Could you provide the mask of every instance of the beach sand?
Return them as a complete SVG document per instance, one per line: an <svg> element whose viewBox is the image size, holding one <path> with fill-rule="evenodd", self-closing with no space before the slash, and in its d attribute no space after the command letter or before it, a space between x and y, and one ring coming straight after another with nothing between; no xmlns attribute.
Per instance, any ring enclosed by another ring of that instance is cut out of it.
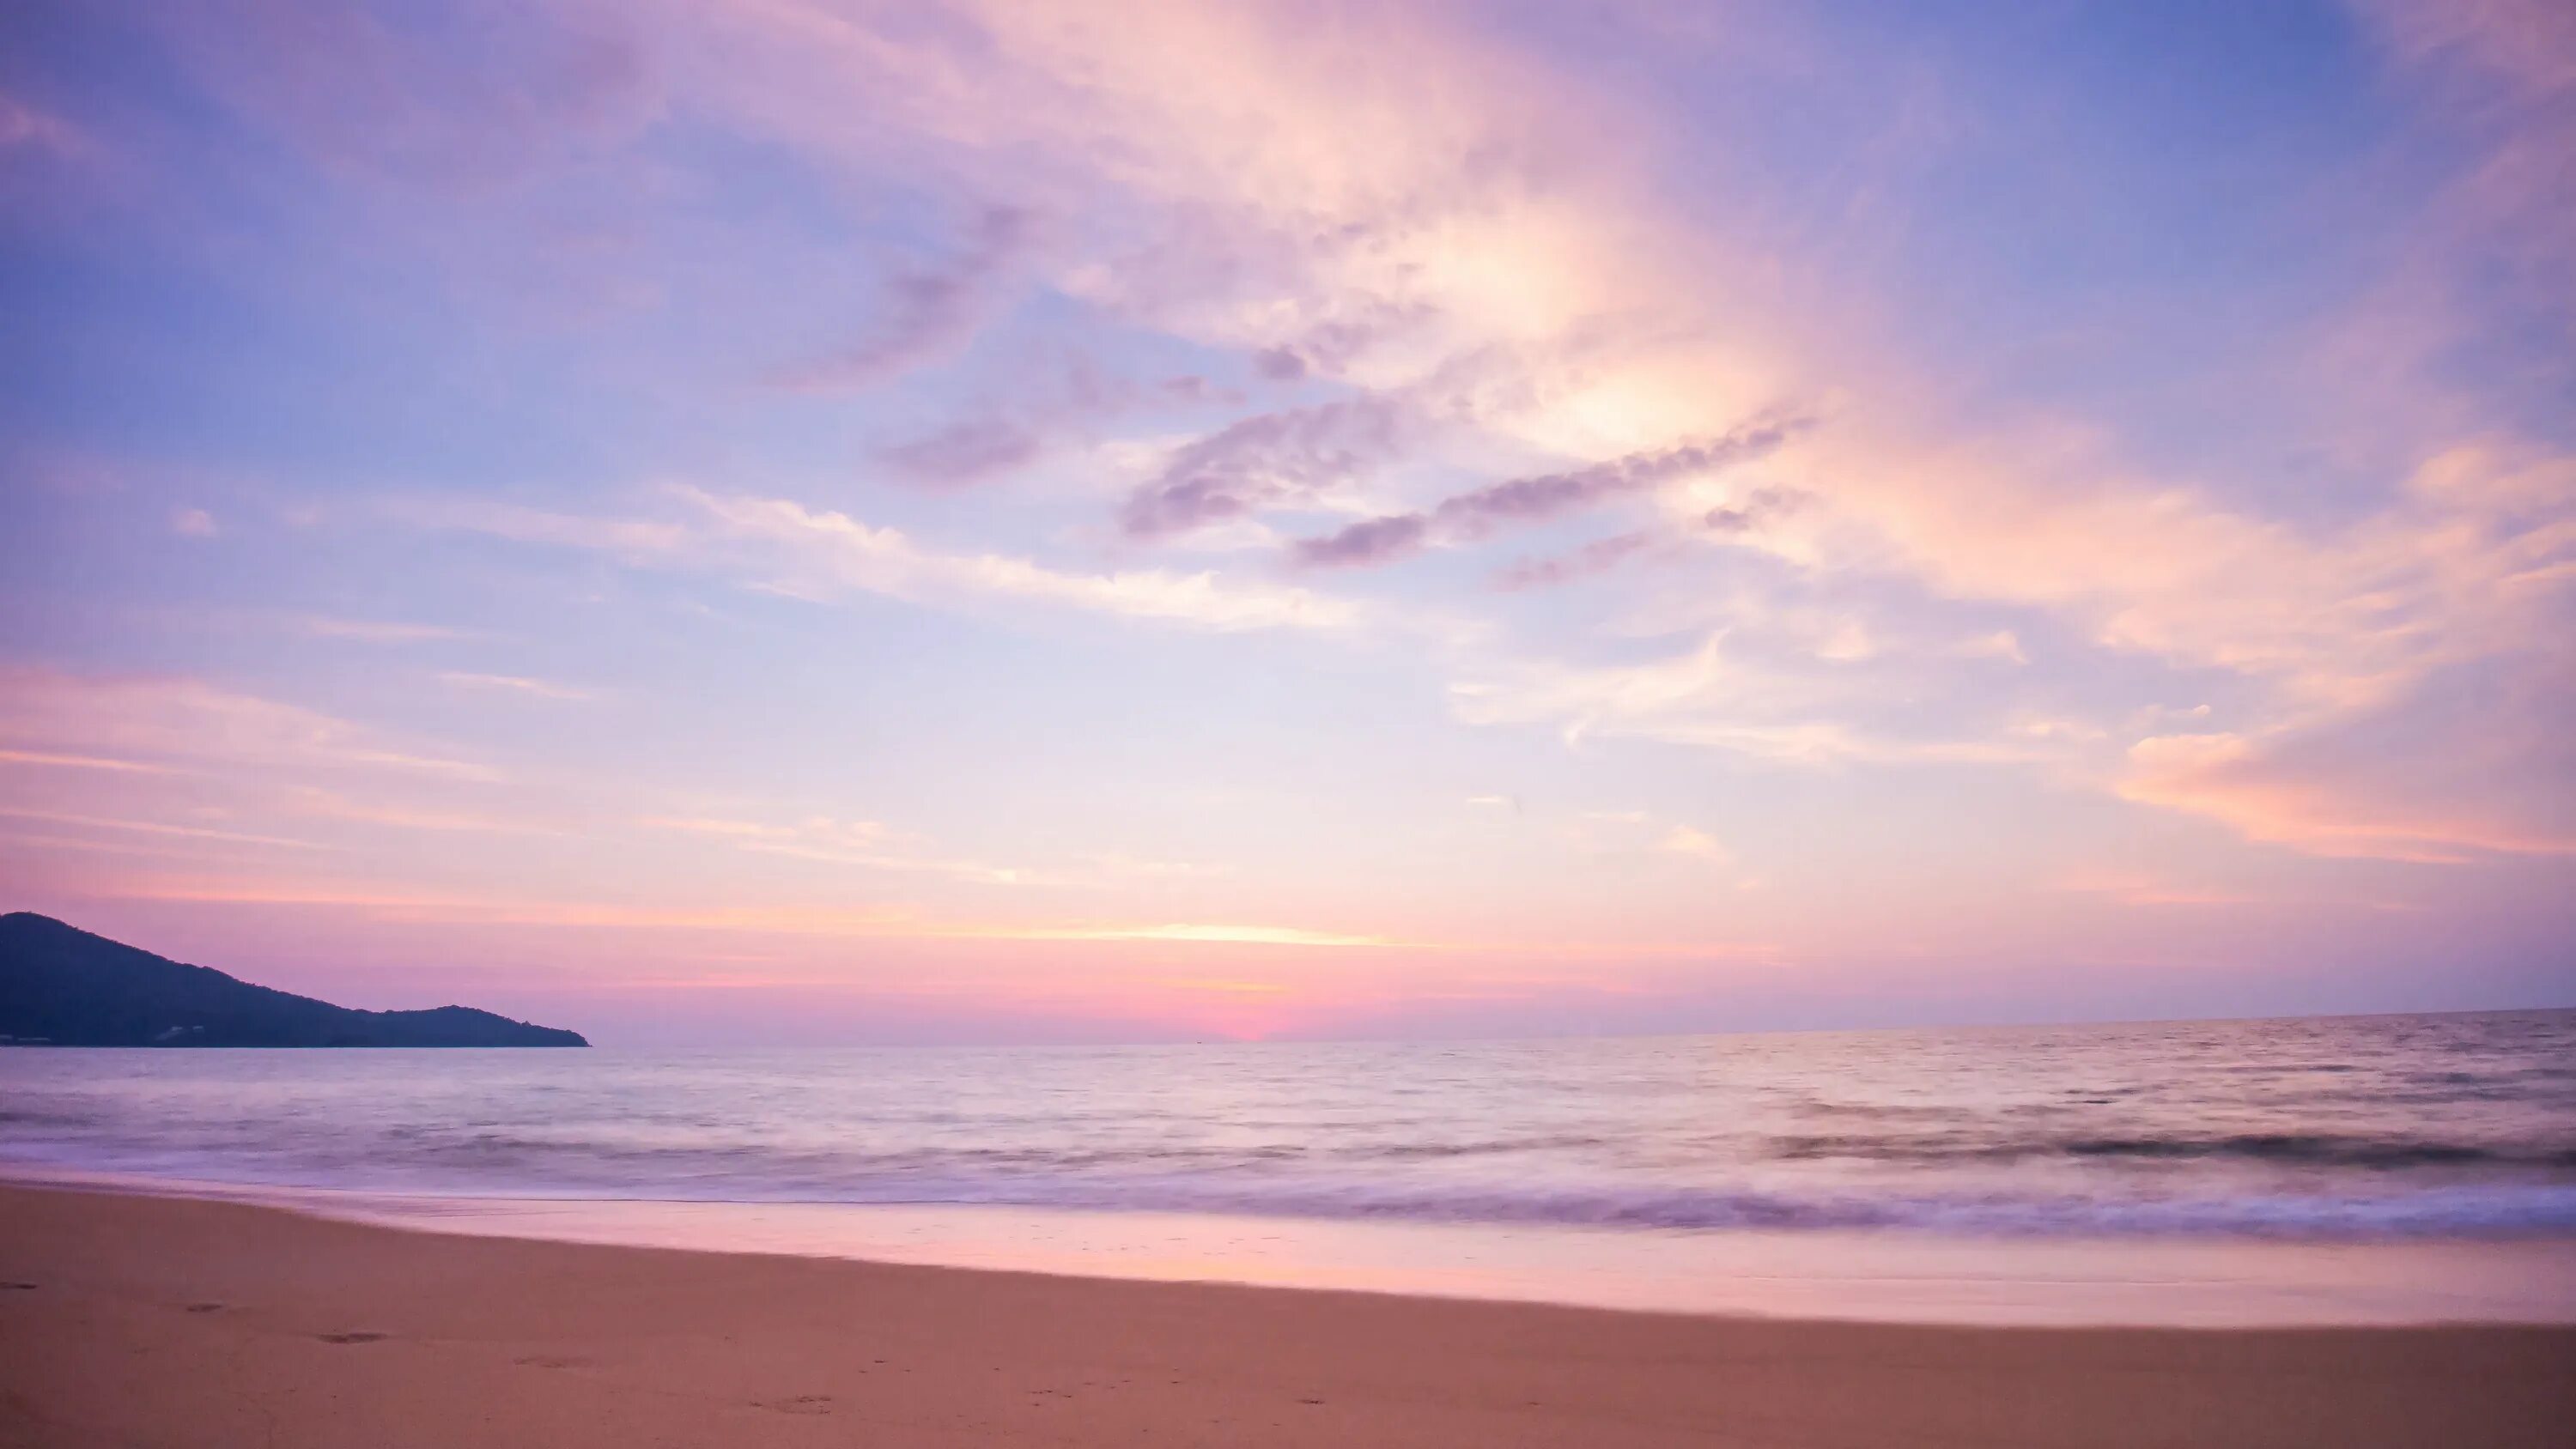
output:
<svg viewBox="0 0 2576 1449"><path fill-rule="evenodd" d="M2576 1431L2576 1328L2229 1330L1948 1328L1708 1317L569 1244L399 1231L239 1204L9 1187L0 1199L0 1443L12 1446L547 1446L551 1449L646 1449L650 1446L1319 1445L1514 1446L2194 1446L2567 1445Z"/></svg>

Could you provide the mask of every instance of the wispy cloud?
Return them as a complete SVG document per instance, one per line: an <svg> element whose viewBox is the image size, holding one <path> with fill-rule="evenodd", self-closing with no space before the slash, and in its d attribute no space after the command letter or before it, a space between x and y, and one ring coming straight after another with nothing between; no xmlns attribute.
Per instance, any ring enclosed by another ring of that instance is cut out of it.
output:
<svg viewBox="0 0 2576 1449"><path fill-rule="evenodd" d="M1658 848L1667 853L1693 857L1714 862L1730 862L1734 855L1713 835L1689 825L1675 824L1668 828L1658 842Z"/></svg>
<svg viewBox="0 0 2576 1449"><path fill-rule="evenodd" d="M1054 872L957 858L924 848L923 842L874 821L811 817L789 824L715 818L654 817L640 822L648 827L713 838L738 851L886 872L931 875L984 885L1021 886L1061 884L1063 879Z"/></svg>
<svg viewBox="0 0 2576 1449"><path fill-rule="evenodd" d="M64 120L13 96L0 93L0 152L16 147L64 154L76 151L82 145L78 131Z"/></svg>
<svg viewBox="0 0 2576 1449"><path fill-rule="evenodd" d="M296 815L390 827L400 830L534 836L561 836L570 832L536 820L461 808L451 805L424 805L358 798L338 790L300 785L285 790L279 807Z"/></svg>
<svg viewBox="0 0 2576 1449"><path fill-rule="evenodd" d="M1350 628L1362 620L1359 605L1295 587L1223 578L1210 569L1187 574L1158 568L1082 573L1007 554L949 552L926 546L898 528L870 525L843 512L814 508L790 499L714 493L691 485L672 485L663 494L683 507L684 519L580 518L519 508L403 508L405 521L485 533L524 542L600 550L643 564L725 573L772 592L819 600L859 592L948 607L1016 603L1220 631Z"/></svg>
<svg viewBox="0 0 2576 1449"><path fill-rule="evenodd" d="M1299 562L1318 567L1356 567L1388 562L1418 550L1437 537L1474 542L1503 527L1535 523L1625 497L1636 496L1673 481L1713 473L1771 453L1808 426L1803 420L1766 420L1744 426L1719 439L1641 451L1577 469L1513 479L1449 497L1425 513L1386 516L1352 524L1332 535L1301 541L1294 549Z"/></svg>
<svg viewBox="0 0 2576 1449"><path fill-rule="evenodd" d="M949 352L965 342L995 302L991 294L1029 239L1032 218L1025 212L1011 207L990 207L974 218L958 251L940 265L898 272L887 282L881 315L862 339L836 351L775 370L771 380L780 386L809 392L869 386Z"/></svg>
<svg viewBox="0 0 2576 1449"><path fill-rule="evenodd" d="M933 488L949 488L978 483L1020 467L1037 457L1043 444L1035 430L1011 418L966 418L914 439L880 448L875 457L902 479Z"/></svg>
<svg viewBox="0 0 2576 1449"><path fill-rule="evenodd" d="M84 675L34 669L0 670L0 737L14 753L51 760L114 760L112 768L267 768L387 771L455 780L489 781L499 777L491 767L303 707L245 694L194 678L158 675Z"/></svg>
<svg viewBox="0 0 2576 1449"><path fill-rule="evenodd" d="M288 627L309 637L377 644L400 644L468 639L480 637L472 631L448 626L416 622L351 619L322 615L292 615L285 620Z"/></svg>
<svg viewBox="0 0 2576 1449"><path fill-rule="evenodd" d="M979 933L1025 940L1156 942L1334 948L1377 948L1418 944L1374 936L1348 934L1282 926L1196 923L1190 924L1071 926L1043 926L1001 929Z"/></svg>
<svg viewBox="0 0 2576 1449"><path fill-rule="evenodd" d="M1282 503L1303 503L1321 491L1353 481L1395 456L1407 432L1407 418L1397 403L1383 397L1362 397L1305 408L1252 416L1179 448L1157 477L1126 499L1119 523L1130 537L1155 538L1244 517Z"/></svg>
<svg viewBox="0 0 2576 1449"><path fill-rule="evenodd" d="M1637 531L1595 540L1566 555L1544 559L1523 559L1494 575L1494 587L1509 592L1560 585L1607 572L1653 547L1657 539L1651 532ZM1363 553L1371 547L1363 543Z"/></svg>
<svg viewBox="0 0 2576 1449"><path fill-rule="evenodd" d="M849 590L927 602L1013 601L1220 631L1347 628L1360 621L1357 605L1292 587L1222 580L1210 570L1186 574L1154 569L1079 574L1008 555L947 553L923 547L897 529L867 525L839 512L812 510L788 500L720 496L684 489L726 541L770 546L768 582L789 592L823 595Z"/></svg>
<svg viewBox="0 0 2576 1449"><path fill-rule="evenodd" d="M0 807L0 817L37 821L51 824L211 841L229 844L270 846L310 850L327 848L315 842L255 833L154 821L109 818L53 812Z"/></svg>
<svg viewBox="0 0 2576 1449"><path fill-rule="evenodd" d="M2565 790L2554 782L2523 798L2450 788L2408 796L2402 770L2375 779L2349 777L2338 762L2317 760L2293 739L2258 741L2231 734L2158 736L2141 741L2129 751L2130 769L2117 784L2120 795L2133 801L2210 817L2257 841L2313 855L2457 865L2494 855L2576 856L2576 832L2565 825Z"/></svg>
<svg viewBox="0 0 2576 1449"><path fill-rule="evenodd" d="M88 755L17 749L0 749L0 762L38 767L112 771L117 772L157 774L171 773L171 766L149 762Z"/></svg>
<svg viewBox="0 0 2576 1449"><path fill-rule="evenodd" d="M442 682L457 688L477 691L514 693L540 698L568 701L588 700L594 696L590 691L534 678L446 670L437 676Z"/></svg>

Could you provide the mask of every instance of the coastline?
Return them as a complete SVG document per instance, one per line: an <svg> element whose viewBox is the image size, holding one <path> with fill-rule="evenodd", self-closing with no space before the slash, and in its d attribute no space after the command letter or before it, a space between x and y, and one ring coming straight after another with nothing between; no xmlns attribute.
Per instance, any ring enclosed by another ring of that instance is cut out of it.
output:
<svg viewBox="0 0 2576 1449"><path fill-rule="evenodd" d="M601 1245L399 1230L244 1203L0 1185L0 1281L34 1286L0 1291L0 1439L44 1445L507 1445L1048 1443L1756 1445L2537 1445L2559 1443L2576 1385L2576 1328L2489 1326L2263 1329L1937 1327L1677 1314Z"/></svg>
<svg viewBox="0 0 2576 1449"><path fill-rule="evenodd" d="M1248 1216L1137 1210L1119 1212L1003 1204L884 1204L429 1195L165 1178L0 1163L0 1189L19 1186L251 1204L348 1222L445 1234L1176 1283L1211 1283L1732 1317L1994 1327L2296 1328L2483 1324L2576 1325L2576 1238L2567 1235L2313 1240L2208 1236L2020 1237L1885 1230L1708 1231Z"/></svg>

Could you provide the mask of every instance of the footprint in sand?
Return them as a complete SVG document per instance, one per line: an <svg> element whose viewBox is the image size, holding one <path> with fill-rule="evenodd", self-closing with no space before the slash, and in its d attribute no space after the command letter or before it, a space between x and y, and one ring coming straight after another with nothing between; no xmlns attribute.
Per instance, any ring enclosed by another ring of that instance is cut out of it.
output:
<svg viewBox="0 0 2576 1449"><path fill-rule="evenodd" d="M516 1365L549 1369L568 1369L588 1366L590 1360L568 1356L535 1355L514 1359Z"/></svg>
<svg viewBox="0 0 2576 1449"><path fill-rule="evenodd" d="M777 1412L807 1415L824 1415L830 1413L831 1397L826 1395L806 1395L772 1401L755 1401L753 1406L770 1409Z"/></svg>
<svg viewBox="0 0 2576 1449"><path fill-rule="evenodd" d="M360 1330L328 1333L315 1335L320 1341L336 1344L360 1344L385 1340L389 1335L381 1332Z"/></svg>
<svg viewBox="0 0 2576 1449"><path fill-rule="evenodd" d="M218 1302L197 1302L185 1305L184 1311L194 1314L210 1313L222 1310L226 1306Z"/></svg>
<svg viewBox="0 0 2576 1449"><path fill-rule="evenodd" d="M0 1291L27 1291L36 1289L38 1285L32 1282L16 1281L0 1282Z"/></svg>

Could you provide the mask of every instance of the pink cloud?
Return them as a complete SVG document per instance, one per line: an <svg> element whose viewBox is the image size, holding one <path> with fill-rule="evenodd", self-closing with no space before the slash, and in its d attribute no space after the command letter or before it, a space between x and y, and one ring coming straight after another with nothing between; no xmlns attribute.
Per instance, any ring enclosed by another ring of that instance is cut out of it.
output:
<svg viewBox="0 0 2576 1449"><path fill-rule="evenodd" d="M2576 709L2576 675L2568 658L2543 655L2448 670L2430 679L2422 692L2358 716L2252 738L2226 733L2151 736L2132 748L2117 790L2132 801L2209 816L2255 840L2315 855L2459 864L2494 855L2576 856L2576 747L2563 723Z"/></svg>

